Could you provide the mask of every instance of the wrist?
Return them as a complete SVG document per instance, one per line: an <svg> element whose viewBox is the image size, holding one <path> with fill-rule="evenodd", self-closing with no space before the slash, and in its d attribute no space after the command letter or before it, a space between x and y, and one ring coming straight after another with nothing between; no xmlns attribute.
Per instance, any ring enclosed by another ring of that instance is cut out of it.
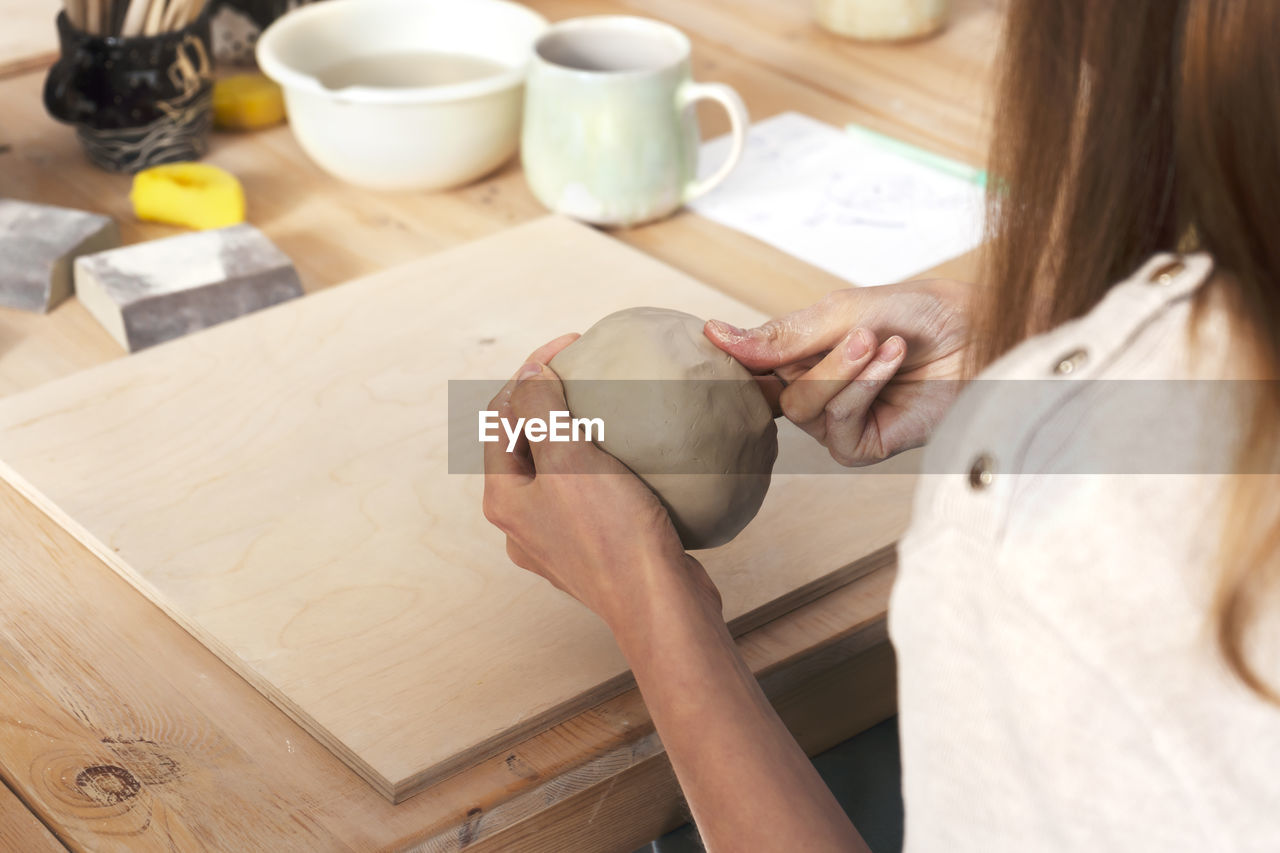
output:
<svg viewBox="0 0 1280 853"><path fill-rule="evenodd" d="M651 648L654 636L670 632L676 625L697 622L723 625L720 597L699 563L683 552L643 554L635 564L624 569L636 581L615 597L610 607L600 613L614 635L621 649L630 659L632 651Z"/></svg>

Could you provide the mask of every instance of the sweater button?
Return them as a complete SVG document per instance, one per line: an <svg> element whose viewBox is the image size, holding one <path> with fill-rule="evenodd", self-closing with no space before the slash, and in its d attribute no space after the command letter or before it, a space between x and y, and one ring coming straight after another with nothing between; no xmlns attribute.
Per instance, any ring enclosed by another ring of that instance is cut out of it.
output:
<svg viewBox="0 0 1280 853"><path fill-rule="evenodd" d="M1061 357L1054 367L1054 373L1058 375L1070 375L1085 365L1088 359L1088 351L1084 349L1077 349Z"/></svg>
<svg viewBox="0 0 1280 853"><path fill-rule="evenodd" d="M970 488L976 491L986 490L994 481L995 461L989 454L981 454L973 462L969 472L968 479Z"/></svg>

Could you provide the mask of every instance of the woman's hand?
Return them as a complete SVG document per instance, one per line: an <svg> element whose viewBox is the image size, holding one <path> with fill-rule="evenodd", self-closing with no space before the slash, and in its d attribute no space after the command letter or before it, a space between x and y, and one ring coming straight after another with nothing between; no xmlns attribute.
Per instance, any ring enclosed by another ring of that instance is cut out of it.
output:
<svg viewBox="0 0 1280 853"><path fill-rule="evenodd" d="M652 492L622 464L590 443L521 442L511 454L499 443L486 444L484 515L507 534L507 552L516 564L544 577L603 616L627 659L706 844L710 850L853 852L868 850L811 763L783 725L739 653L722 617L719 594L699 563L685 553L667 513ZM577 336L564 336L538 350L490 404L504 418L548 418L550 411L568 411L561 383L546 363Z"/></svg>
<svg viewBox="0 0 1280 853"><path fill-rule="evenodd" d="M972 285L946 280L930 280L867 288L854 288L833 292L814 305L746 331L712 319L704 330L712 342L757 374L775 374L784 386L777 395L780 412L824 445L839 464L853 466L870 464L924 443L956 397L963 374L969 330L967 300Z"/></svg>
<svg viewBox="0 0 1280 853"><path fill-rule="evenodd" d="M667 513L652 491L619 461L590 442L530 443L522 437L512 453L500 442L485 444L484 516L507 535L507 553L515 564L543 577L593 610L614 628L625 610L660 587L666 592L674 581L719 615L720 597L700 564L686 554ZM569 410L560 380L545 363L579 336L568 334L538 349L488 406L504 419L549 418L549 412Z"/></svg>

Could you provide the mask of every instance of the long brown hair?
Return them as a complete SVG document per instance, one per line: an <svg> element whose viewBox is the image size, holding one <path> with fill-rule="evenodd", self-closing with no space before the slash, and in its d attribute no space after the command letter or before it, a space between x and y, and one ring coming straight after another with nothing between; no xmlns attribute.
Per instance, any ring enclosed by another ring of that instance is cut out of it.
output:
<svg viewBox="0 0 1280 853"><path fill-rule="evenodd" d="M1262 0L1010 0L1006 25L988 201L989 248L975 338L976 363L985 365L1023 339L1085 313L1099 302L1111 284L1130 276L1151 254L1194 245L1214 257L1216 282L1232 304L1242 352L1267 381L1280 375L1280 42L1280 1ZM1259 676L1247 652L1262 600L1280 588L1280 486L1274 473L1280 444L1280 391L1274 381L1260 383L1233 488L1212 623L1227 666L1252 688L1279 701L1275 687Z"/></svg>

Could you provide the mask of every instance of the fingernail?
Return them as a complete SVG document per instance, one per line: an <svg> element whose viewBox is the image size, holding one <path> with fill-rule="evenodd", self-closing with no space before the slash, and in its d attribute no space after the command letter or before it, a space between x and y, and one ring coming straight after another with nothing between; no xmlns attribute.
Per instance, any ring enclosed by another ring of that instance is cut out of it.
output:
<svg viewBox="0 0 1280 853"><path fill-rule="evenodd" d="M542 365L537 362L527 362L516 375L516 382L519 383L533 377L541 374L542 370Z"/></svg>
<svg viewBox="0 0 1280 853"><path fill-rule="evenodd" d="M740 340L746 337L748 333L745 330L719 320L712 319L708 322L722 338Z"/></svg>
<svg viewBox="0 0 1280 853"><path fill-rule="evenodd" d="M845 359L849 362L856 362L866 356L871 347L873 342L869 333L863 329L858 329L851 335L846 344L845 351Z"/></svg>
<svg viewBox="0 0 1280 853"><path fill-rule="evenodd" d="M897 359L905 350L905 343L901 337L893 336L886 341L881 347L879 352L878 359L883 362L891 362Z"/></svg>

